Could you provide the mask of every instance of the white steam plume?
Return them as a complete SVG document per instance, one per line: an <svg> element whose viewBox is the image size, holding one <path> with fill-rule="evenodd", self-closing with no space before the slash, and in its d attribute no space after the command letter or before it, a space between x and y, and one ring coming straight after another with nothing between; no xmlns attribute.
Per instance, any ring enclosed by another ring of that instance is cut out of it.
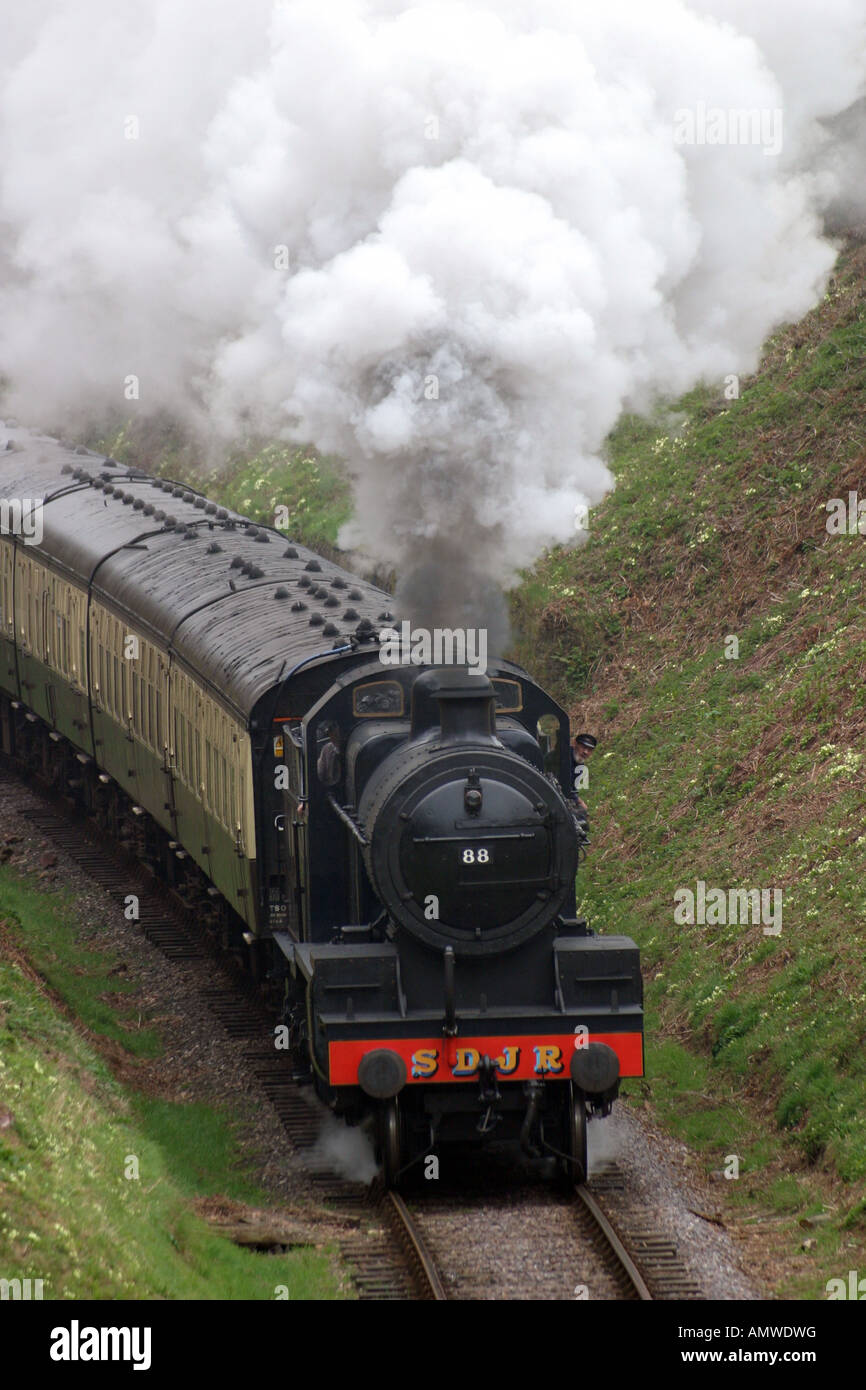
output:
<svg viewBox="0 0 866 1390"><path fill-rule="evenodd" d="M379 1172L372 1141L367 1132L360 1127L351 1127L331 1114L325 1114L317 1140L309 1155L311 1164L328 1166L345 1180L369 1185Z"/></svg>
<svg viewBox="0 0 866 1390"><path fill-rule="evenodd" d="M621 410L753 367L768 331L814 305L835 257L821 230L824 210L862 209L866 26L863 0L334 0L33 0L26 6L2 0L3 51L0 57L0 365L14 410L29 420L70 424L124 406L124 378L139 378L138 412L168 411L216 443L267 431L341 454L357 478L355 518L343 539L400 568L416 615L436 617L431 574L451 579L449 620L472 570L503 586L547 544L575 536L575 506L597 502L612 483L600 453ZM677 143L679 111L779 111L772 144Z"/></svg>

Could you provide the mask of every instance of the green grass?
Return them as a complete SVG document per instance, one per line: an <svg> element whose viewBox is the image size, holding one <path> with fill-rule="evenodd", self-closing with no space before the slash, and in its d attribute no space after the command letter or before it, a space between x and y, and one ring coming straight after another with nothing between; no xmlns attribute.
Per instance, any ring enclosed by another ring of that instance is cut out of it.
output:
<svg viewBox="0 0 866 1390"><path fill-rule="evenodd" d="M292 1299L328 1299L340 1296L332 1255L306 1249L284 1255L263 1255L240 1248L211 1230L192 1208L192 1198L216 1195L267 1206L270 1200L249 1175L231 1118L208 1106L165 1101L120 1084L96 1044L122 1042L131 1062L157 1052L154 1032L126 1030L94 996L112 964L109 956L75 947L68 908L58 896L37 891L5 868L0 879L0 921L8 943L0 958L0 1276L43 1280L45 1298L273 1299L284 1286ZM23 951L44 970L73 1015L61 1011L26 965Z"/></svg>
<svg viewBox="0 0 866 1390"><path fill-rule="evenodd" d="M279 527L289 538L336 559L338 530L351 515L351 490L347 475L336 460L319 457L312 449L295 449L279 443L256 442L237 450L217 466L199 460L190 445L177 441L169 431L158 432L154 439L127 421L112 434L89 441L92 447L122 461L151 469L156 474L186 482L253 521Z"/></svg>
<svg viewBox="0 0 866 1390"><path fill-rule="evenodd" d="M75 906L70 894L36 892L27 878L6 866L0 866L0 917L11 919L18 941L45 980L61 997L84 1026L94 1032L119 1043L134 1056L151 1058L160 1054L162 1046L157 1032L142 1027L138 1008L134 1001L135 985L116 973L119 961L105 950L89 950L78 941L74 930ZM26 921L26 936L20 928L21 920Z"/></svg>

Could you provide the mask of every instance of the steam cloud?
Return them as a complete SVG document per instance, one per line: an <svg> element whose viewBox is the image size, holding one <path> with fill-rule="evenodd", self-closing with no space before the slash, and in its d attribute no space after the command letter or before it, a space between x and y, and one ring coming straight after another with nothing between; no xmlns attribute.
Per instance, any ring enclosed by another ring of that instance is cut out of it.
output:
<svg viewBox="0 0 866 1390"><path fill-rule="evenodd" d="M332 1115L325 1115L317 1141L310 1153L311 1163L327 1165L343 1179L369 1185L379 1172L371 1139L362 1128L349 1126Z"/></svg>
<svg viewBox="0 0 866 1390"><path fill-rule="evenodd" d="M866 25L862 0L334 0L31 0L27 7L3 0L0 70L0 366L10 406L27 421L77 425L121 408L172 414L213 446L264 431L341 454L356 477L356 515L341 539L399 567L412 616L427 623L484 620L492 587L508 584L547 544L575 537L575 506L597 503L613 483L602 457L603 442L622 411L753 366L768 331L814 305L835 258L821 221L862 215ZM783 148L676 143L675 113L699 107L782 111ZM126 407L124 378L139 378L140 402Z"/></svg>

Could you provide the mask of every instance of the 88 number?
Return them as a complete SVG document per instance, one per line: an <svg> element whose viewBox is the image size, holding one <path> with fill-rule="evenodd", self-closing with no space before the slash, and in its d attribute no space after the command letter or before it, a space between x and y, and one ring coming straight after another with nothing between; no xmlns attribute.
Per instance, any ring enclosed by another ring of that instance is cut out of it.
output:
<svg viewBox="0 0 866 1390"><path fill-rule="evenodd" d="M464 864L485 863L489 863L489 853L487 849L483 848L476 851L470 848L466 848L462 853L462 861Z"/></svg>

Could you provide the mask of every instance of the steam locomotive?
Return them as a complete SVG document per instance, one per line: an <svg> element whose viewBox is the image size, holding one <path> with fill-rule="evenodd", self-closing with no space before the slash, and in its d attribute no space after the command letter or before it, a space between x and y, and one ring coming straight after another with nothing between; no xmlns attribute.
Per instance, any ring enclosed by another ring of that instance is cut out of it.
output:
<svg viewBox="0 0 866 1390"><path fill-rule="evenodd" d="M587 1117L608 1114L622 1078L643 1074L642 988L637 947L627 936L595 936L575 914L575 881L581 839L571 800L567 715L519 666L499 660L483 675L459 665L385 664L382 635L397 622L389 595L297 544L210 501L194 489L9 425L0 431L0 731L2 748L73 796L100 824L162 870L229 948L238 949L276 997L298 1076L352 1124L372 1118L386 1181L393 1184L426 1156L453 1142L518 1139L529 1153L554 1155L565 1173L580 1181L587 1174Z"/></svg>

